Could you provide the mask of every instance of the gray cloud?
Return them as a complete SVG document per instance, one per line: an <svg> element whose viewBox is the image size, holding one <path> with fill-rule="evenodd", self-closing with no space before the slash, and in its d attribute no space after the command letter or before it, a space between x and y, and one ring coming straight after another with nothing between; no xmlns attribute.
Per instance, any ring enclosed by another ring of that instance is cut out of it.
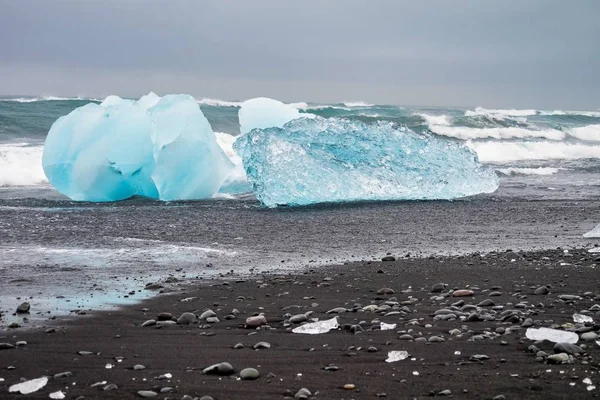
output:
<svg viewBox="0 0 600 400"><path fill-rule="evenodd" d="M600 108L600 23L600 2L594 0L566 2L561 0L506 0L501 2L477 0L365 1L354 0L302 1L182 1L95 1L14 1L0 0L0 94L38 94L103 96L107 94L136 95L153 90L163 93L188 92L197 96L240 99L261 95L273 96L286 101L319 101L364 100L383 103L435 105L480 105L493 107Z"/></svg>

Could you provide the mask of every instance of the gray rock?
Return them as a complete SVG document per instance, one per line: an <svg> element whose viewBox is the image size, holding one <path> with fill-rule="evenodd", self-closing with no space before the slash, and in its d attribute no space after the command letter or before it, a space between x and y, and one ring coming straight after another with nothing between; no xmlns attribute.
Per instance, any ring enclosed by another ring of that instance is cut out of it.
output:
<svg viewBox="0 0 600 400"><path fill-rule="evenodd" d="M232 347L235 349L243 349L244 347L245 346L241 343L238 343Z"/></svg>
<svg viewBox="0 0 600 400"><path fill-rule="evenodd" d="M581 333L580 339L586 341L593 341L597 339L598 337L598 335L594 332L586 332L582 334Z"/></svg>
<svg viewBox="0 0 600 400"><path fill-rule="evenodd" d="M404 334L402 335L397 339L402 340L412 340L415 338L412 335L408 334Z"/></svg>
<svg viewBox="0 0 600 400"><path fill-rule="evenodd" d="M19 313L29 313L30 311L30 303L26 302L23 302L17 307L16 312Z"/></svg>
<svg viewBox="0 0 600 400"><path fill-rule="evenodd" d="M569 301L580 300L581 298L581 297L576 295L562 294L564 295L559 295L558 298L564 301Z"/></svg>
<svg viewBox="0 0 600 400"><path fill-rule="evenodd" d="M27 345L28 343L25 341L17 341L15 344L16 347L22 347Z"/></svg>
<svg viewBox="0 0 600 400"><path fill-rule="evenodd" d="M267 342L262 341L257 343L252 347L256 350L261 349L266 349L271 348L271 344Z"/></svg>
<svg viewBox="0 0 600 400"><path fill-rule="evenodd" d="M482 354L478 354L471 356L469 360L478 361L488 360L490 357L486 355Z"/></svg>
<svg viewBox="0 0 600 400"><path fill-rule="evenodd" d="M540 286L542 287L538 287L534 292L535 295L546 295L550 293L549 288L545 286Z"/></svg>
<svg viewBox="0 0 600 400"><path fill-rule="evenodd" d="M159 320L161 321L157 321L156 324L157 326L164 327L173 326L177 324L176 321L170 320Z"/></svg>
<svg viewBox="0 0 600 400"><path fill-rule="evenodd" d="M137 364L133 366L133 370L142 370L146 369L145 365Z"/></svg>
<svg viewBox="0 0 600 400"><path fill-rule="evenodd" d="M158 396L157 392L145 390L141 390L136 393L141 397L146 398L152 398Z"/></svg>
<svg viewBox="0 0 600 400"><path fill-rule="evenodd" d="M331 309L326 312L326 314L337 314L344 313L348 311L346 308L342 307L336 307L338 308Z"/></svg>
<svg viewBox="0 0 600 400"><path fill-rule="evenodd" d="M434 285L431 290L432 293L438 293L442 292L446 289L447 285L443 283L438 283Z"/></svg>
<svg viewBox="0 0 600 400"><path fill-rule="evenodd" d="M383 257L382 257L381 261L386 262L396 261L396 258L393 256L385 256Z"/></svg>
<svg viewBox="0 0 600 400"><path fill-rule="evenodd" d="M189 325L195 322L197 318L195 314L188 312L183 312L177 320L177 324L182 325Z"/></svg>
<svg viewBox="0 0 600 400"><path fill-rule="evenodd" d="M489 293L489 296L492 297L497 297L502 295L502 293L498 291L493 291Z"/></svg>
<svg viewBox="0 0 600 400"><path fill-rule="evenodd" d="M554 352L557 353L578 354L583 352L583 350L578 346L574 344L568 343L560 342L555 344L554 348Z"/></svg>
<svg viewBox="0 0 600 400"><path fill-rule="evenodd" d="M163 321L172 320L173 316L171 313L166 312L162 312L156 317L157 321Z"/></svg>
<svg viewBox="0 0 600 400"><path fill-rule="evenodd" d="M447 390L443 390L439 392L438 393L439 396L449 396L453 393L450 390L446 389Z"/></svg>
<svg viewBox="0 0 600 400"><path fill-rule="evenodd" d="M201 314L199 318L201 320L205 320L208 318L217 316L216 315L216 313L210 309L208 309Z"/></svg>
<svg viewBox="0 0 600 400"><path fill-rule="evenodd" d="M80 351L76 354L83 356L87 356L95 354L94 353L90 351Z"/></svg>
<svg viewBox="0 0 600 400"><path fill-rule="evenodd" d="M164 288L164 286L158 283L150 283L146 285L144 289L147 290L158 290Z"/></svg>
<svg viewBox="0 0 600 400"><path fill-rule="evenodd" d="M152 326L156 325L156 320L152 319L145 321L141 326L143 327Z"/></svg>
<svg viewBox="0 0 600 400"><path fill-rule="evenodd" d="M107 391L116 390L118 389L118 386L115 384L109 384L103 387L103 391Z"/></svg>
<svg viewBox="0 0 600 400"><path fill-rule="evenodd" d="M230 375L234 373L234 368L229 363L225 362L221 362L221 363L211 365L203 370L203 374L213 374L225 376Z"/></svg>
<svg viewBox="0 0 600 400"><path fill-rule="evenodd" d="M214 398L210 396L202 396L199 400L214 400ZM189 400L194 400L198 398L191 398L191 395ZM182 397L182 400L186 400L188 399L183 399Z"/></svg>
<svg viewBox="0 0 600 400"><path fill-rule="evenodd" d="M71 371L66 371L64 372L58 373L54 375L54 379L59 379L63 378L70 377L73 375Z"/></svg>
<svg viewBox="0 0 600 400"><path fill-rule="evenodd" d="M294 398L301 399L307 399L313 394L306 388L301 388L294 396Z"/></svg>
<svg viewBox="0 0 600 400"><path fill-rule="evenodd" d="M218 323L219 321L220 320L216 317L208 317L207 319L206 317L206 322L209 323Z"/></svg>
<svg viewBox="0 0 600 400"><path fill-rule="evenodd" d="M295 323L297 324L303 322L307 320L307 318L306 314L298 314L289 318L289 320L291 323Z"/></svg>
<svg viewBox="0 0 600 400"><path fill-rule="evenodd" d="M0 350L4 350L13 349L15 346L9 343L0 343Z"/></svg>
<svg viewBox="0 0 600 400"><path fill-rule="evenodd" d="M260 375L259 371L253 368L244 368L240 373L240 378L244 380L253 380L258 379Z"/></svg>
<svg viewBox="0 0 600 400"><path fill-rule="evenodd" d="M445 340L445 339L439 336L431 336L428 340L428 342L435 343L440 342L444 342Z"/></svg>
<svg viewBox="0 0 600 400"><path fill-rule="evenodd" d="M495 304L493 300L489 299L485 299L477 304L477 306L482 307L488 307L495 306Z"/></svg>
<svg viewBox="0 0 600 400"><path fill-rule="evenodd" d="M393 294L395 293L393 289L389 288L382 288L377 291L377 294L382 295L388 295Z"/></svg>
<svg viewBox="0 0 600 400"><path fill-rule="evenodd" d="M267 322L266 318L263 314L258 316L252 316L247 318L246 321L246 326L250 328L254 328L259 327L266 324Z"/></svg>

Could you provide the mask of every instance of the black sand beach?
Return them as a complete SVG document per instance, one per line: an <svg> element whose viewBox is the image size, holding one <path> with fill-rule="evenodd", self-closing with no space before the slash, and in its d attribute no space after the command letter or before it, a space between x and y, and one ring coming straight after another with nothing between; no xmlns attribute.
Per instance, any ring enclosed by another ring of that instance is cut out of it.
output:
<svg viewBox="0 0 600 400"><path fill-rule="evenodd" d="M504 252L453 257L399 257L396 261L347 263L285 274L268 273L246 278L233 277L222 280L161 283L164 293L135 305L117 310L48 321L46 326L4 330L0 341L14 345L21 340L28 344L0 351L0 391L5 399L42 399L59 389L72 399L113 399L142 398L140 394L162 398L265 399L302 398L301 388L306 388L314 399L420 398L435 396L476 399L563 399L596 397L600 349L595 340L580 340L575 354L555 357L554 343L533 341L525 338L526 327L552 327L582 333L600 331L598 312L600 300L597 273L600 257L585 250L553 250L532 252ZM292 334L293 320L338 318L341 329L318 335ZM8 394L8 388L23 378L31 379L49 376L48 386L30 395ZM142 326L146 321L159 317L174 321L186 311L199 316L211 309L218 319L182 325L172 322ZM233 374L225 376L203 374L203 368L226 361L233 367ZM268 324L257 328L247 328L246 318L263 313ZM410 358L392 363L385 363L389 351L406 350ZM257 380L240 380L240 370L253 367L261 374ZM596 320L596 324L574 324L572 314L582 312ZM397 325L395 329L380 331L380 322ZM454 313L448 321L433 316Z"/></svg>

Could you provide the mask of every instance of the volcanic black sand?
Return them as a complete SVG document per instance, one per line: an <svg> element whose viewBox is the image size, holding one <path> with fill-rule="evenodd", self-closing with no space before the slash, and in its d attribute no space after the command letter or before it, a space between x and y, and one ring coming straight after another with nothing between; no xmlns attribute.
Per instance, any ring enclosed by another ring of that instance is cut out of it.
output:
<svg viewBox="0 0 600 400"><path fill-rule="evenodd" d="M589 398L598 396L600 348L593 334L600 329L600 291L598 275L599 257L587 250L558 250L518 253L512 251L455 257L412 258L397 254L397 261L361 262L323 267L294 274L272 274L215 281L159 282L165 292L134 306L49 321L45 327L9 329L1 333L0 342L16 346L0 352L0 399L47 399L52 392L63 391L68 399L127 399L156 394L156 398L278 399L308 396L317 399L421 398L431 396L452 396L457 398L536 399ZM557 348L549 341L537 343L524 337L529 326L575 331L582 335L576 347ZM296 321L338 317L341 328L324 334L310 335L291 333ZM49 376L48 385L29 395L9 393L9 387L24 379L32 379ZM172 322L153 323L162 312L161 319L176 321L185 311L206 317L213 311L216 317L183 325ZM232 375L204 374L202 369L221 362L232 364ZM268 324L255 329L246 326L247 318L262 313ZM408 351L410 358L392 363L385 362L389 351ZM251 367L261 373L257 380L240 380L240 370ZM574 312L594 318L597 323L574 323ZM380 322L398 325L393 329L380 331ZM261 341L263 349L252 348Z"/></svg>

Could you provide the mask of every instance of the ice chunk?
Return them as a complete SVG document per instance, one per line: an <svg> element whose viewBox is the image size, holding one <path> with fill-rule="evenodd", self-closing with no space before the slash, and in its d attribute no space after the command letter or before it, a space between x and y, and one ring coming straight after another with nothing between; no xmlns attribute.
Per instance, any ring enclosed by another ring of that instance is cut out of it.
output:
<svg viewBox="0 0 600 400"><path fill-rule="evenodd" d="M577 333L548 328L543 327L541 328L528 328L526 332L526 336L528 339L537 341L540 340L546 340L557 343L569 343L574 344L578 342L579 338Z"/></svg>
<svg viewBox="0 0 600 400"><path fill-rule="evenodd" d="M48 377L43 377L34 379L10 386L9 391L10 393L14 392L18 392L22 394L28 394L33 393L39 390L45 386L48 381Z"/></svg>
<svg viewBox="0 0 600 400"><path fill-rule="evenodd" d="M583 237L590 238L600 238L600 224L595 227L595 228L588 232L583 235Z"/></svg>
<svg viewBox="0 0 600 400"><path fill-rule="evenodd" d="M308 114L302 114L294 107L273 99L267 98L253 98L242 103L241 107L238 113L241 133L245 134L256 128L261 129L273 127L281 127L288 122Z"/></svg>
<svg viewBox="0 0 600 400"><path fill-rule="evenodd" d="M401 361L406 359L410 356L409 355L407 351L389 351L388 353L388 357L385 361L389 363L394 362Z"/></svg>
<svg viewBox="0 0 600 400"><path fill-rule="evenodd" d="M92 103L76 109L66 116L60 118L53 124L47 137L42 158L44 171L50 182L57 190L74 200L91 201L113 201L125 199L135 195L164 200L178 200L208 198L215 194L234 168L233 164L218 145L209 123L202 113L195 99L187 95L170 95L163 97L150 93L137 101L120 99L116 96L110 96L100 105Z"/></svg>
<svg viewBox="0 0 600 400"><path fill-rule="evenodd" d="M476 194L493 192L498 186L498 179L493 170L481 165L472 151L457 141L424 134L419 134L390 122L366 123L335 118L325 119L316 117L311 119L303 118L292 120L281 128L255 129L237 139L233 147L242 158L249 182L253 185L258 199L269 208L284 205L304 205L316 203L373 200L452 199Z"/></svg>
<svg viewBox="0 0 600 400"><path fill-rule="evenodd" d="M55 399L60 400L65 399L66 396L65 395L62 391L58 390L60 391L53 392L49 394L49 398L51 399Z"/></svg>
<svg viewBox="0 0 600 400"><path fill-rule="evenodd" d="M339 326L337 319L337 317L333 317L332 319L314 322L305 324L295 328L291 331L294 333L307 334L321 334L326 333L333 329L337 329Z"/></svg>
<svg viewBox="0 0 600 400"><path fill-rule="evenodd" d="M234 170L225 181L219 190L220 193L235 194L252 192L252 187L247 180L241 157L238 156L233 149L233 145L236 139L236 137L227 133L215 132L217 142L221 148L230 159L234 165Z"/></svg>
<svg viewBox="0 0 600 400"><path fill-rule="evenodd" d="M594 321L592 317L577 313L572 316L575 323L593 323Z"/></svg>
<svg viewBox="0 0 600 400"><path fill-rule="evenodd" d="M396 328L397 324L389 324L382 322L380 324L380 328L382 331L387 330L392 330Z"/></svg>

